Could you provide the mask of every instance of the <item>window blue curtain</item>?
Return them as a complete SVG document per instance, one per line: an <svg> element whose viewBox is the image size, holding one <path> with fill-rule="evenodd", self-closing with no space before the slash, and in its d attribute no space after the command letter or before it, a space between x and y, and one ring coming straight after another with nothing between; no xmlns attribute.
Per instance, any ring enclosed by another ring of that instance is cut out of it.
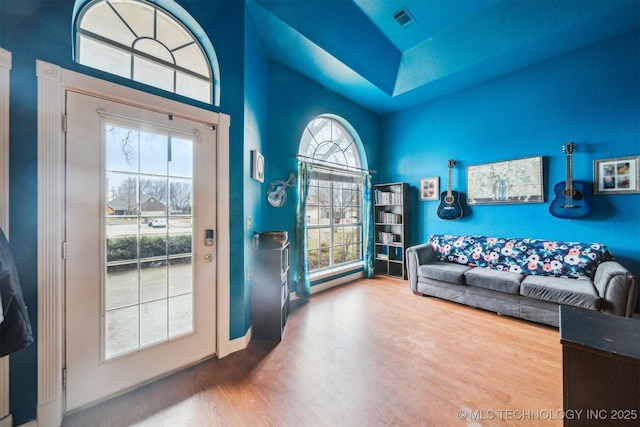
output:
<svg viewBox="0 0 640 427"><path fill-rule="evenodd" d="M309 266L306 237L307 233L306 206L310 180L313 167L312 163L303 162L299 162L298 167L298 192L297 215L296 233L297 259L296 296L301 297L311 297L310 289Z"/></svg>
<svg viewBox="0 0 640 427"><path fill-rule="evenodd" d="M364 256L364 273L367 278L372 278L374 274L374 237L373 222L372 199L372 194L371 177L369 173L365 172L362 179L363 198L362 205L362 211L363 217L362 221L363 227L363 250L365 251Z"/></svg>

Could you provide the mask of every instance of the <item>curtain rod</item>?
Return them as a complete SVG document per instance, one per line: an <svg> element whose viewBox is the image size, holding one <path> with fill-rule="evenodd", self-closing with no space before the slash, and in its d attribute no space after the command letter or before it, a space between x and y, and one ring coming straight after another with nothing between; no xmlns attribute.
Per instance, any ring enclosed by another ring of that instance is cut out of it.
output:
<svg viewBox="0 0 640 427"><path fill-rule="evenodd" d="M142 124L161 129L169 133L174 132L182 135L189 136L193 135L196 139L197 142L201 142L202 138L200 131L196 129L188 129L164 124L147 120L143 120L115 113L110 112L102 108L100 108L95 111L102 117L111 117L129 122L132 124ZM215 130L215 126L207 124L207 127L211 130ZM172 119L173 115L168 115ZM213 129L209 127L209 126L213 126Z"/></svg>
<svg viewBox="0 0 640 427"><path fill-rule="evenodd" d="M312 163L317 166L326 168L338 171L351 173L366 172L370 174L376 174L378 171L365 169L353 166L345 165L337 163L324 160L320 160L298 154L296 154L293 156L299 160L309 163Z"/></svg>

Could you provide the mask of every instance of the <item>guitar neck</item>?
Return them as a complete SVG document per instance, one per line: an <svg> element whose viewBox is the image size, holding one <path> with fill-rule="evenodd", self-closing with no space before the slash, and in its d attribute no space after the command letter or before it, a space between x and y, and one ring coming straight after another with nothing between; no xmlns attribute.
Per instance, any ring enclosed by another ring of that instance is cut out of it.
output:
<svg viewBox="0 0 640 427"><path fill-rule="evenodd" d="M572 156L569 152L566 156L566 168L567 172L566 179L566 188L569 193L573 192L572 168Z"/></svg>
<svg viewBox="0 0 640 427"><path fill-rule="evenodd" d="M452 193L451 178L452 174L452 169L453 168L449 167L448 172L448 179L447 196L450 197L451 197Z"/></svg>

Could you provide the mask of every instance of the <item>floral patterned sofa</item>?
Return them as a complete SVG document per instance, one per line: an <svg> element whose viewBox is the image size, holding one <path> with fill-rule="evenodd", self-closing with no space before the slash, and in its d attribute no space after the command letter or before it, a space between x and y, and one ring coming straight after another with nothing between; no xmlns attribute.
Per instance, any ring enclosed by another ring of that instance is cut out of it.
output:
<svg viewBox="0 0 640 427"><path fill-rule="evenodd" d="M615 260L606 246L598 243L567 242L526 238L502 238L471 235L462 236L448 235L431 235L427 243L408 248L406 253L409 284L415 294L432 296L504 314L554 326L559 324L559 305L567 305L631 318L635 306L637 287L636 278Z"/></svg>

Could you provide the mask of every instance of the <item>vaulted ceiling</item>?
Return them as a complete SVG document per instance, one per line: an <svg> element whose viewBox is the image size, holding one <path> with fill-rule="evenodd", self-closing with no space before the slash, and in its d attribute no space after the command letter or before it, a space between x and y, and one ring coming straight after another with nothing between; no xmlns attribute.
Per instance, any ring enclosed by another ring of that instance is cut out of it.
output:
<svg viewBox="0 0 640 427"><path fill-rule="evenodd" d="M399 110L552 57L631 30L638 27L639 0L333 0L248 0L251 15L266 54L272 59L287 66L368 109L383 114Z"/></svg>

